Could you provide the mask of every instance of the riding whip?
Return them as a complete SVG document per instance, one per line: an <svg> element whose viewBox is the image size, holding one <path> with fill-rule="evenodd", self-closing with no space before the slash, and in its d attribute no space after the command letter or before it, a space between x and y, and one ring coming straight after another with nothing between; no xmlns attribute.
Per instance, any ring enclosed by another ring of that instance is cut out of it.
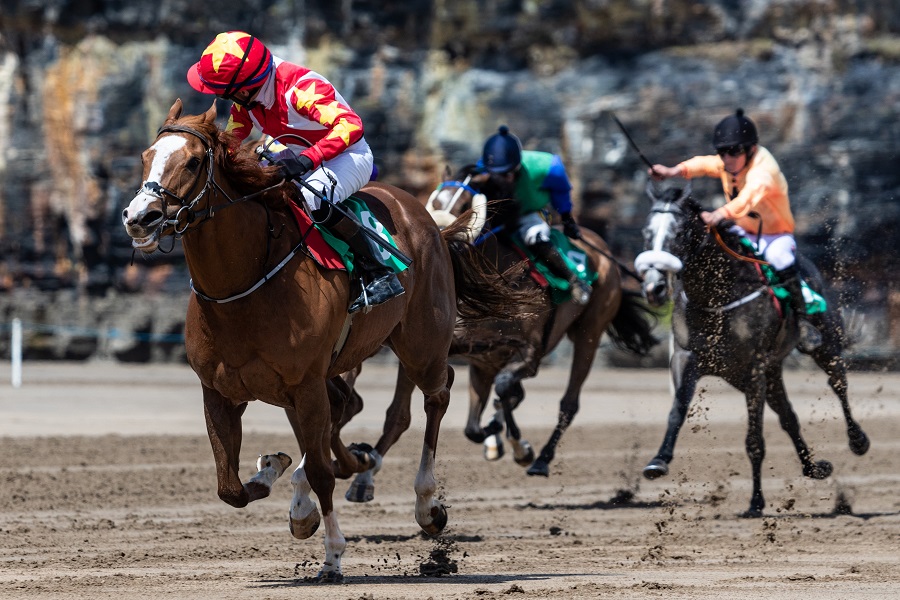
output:
<svg viewBox="0 0 900 600"><path fill-rule="evenodd" d="M610 112L612 118L618 126L632 147L637 153L644 163L655 173L655 170L653 165L640 150L627 130L614 113Z"/></svg>

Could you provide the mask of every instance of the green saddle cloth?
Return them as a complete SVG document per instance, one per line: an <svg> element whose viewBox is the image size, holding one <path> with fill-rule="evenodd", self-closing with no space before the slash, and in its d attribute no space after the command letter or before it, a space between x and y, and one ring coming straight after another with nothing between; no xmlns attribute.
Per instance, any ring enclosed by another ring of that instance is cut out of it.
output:
<svg viewBox="0 0 900 600"><path fill-rule="evenodd" d="M570 270L576 274L579 280L591 285L598 279L598 273L591 269L587 254L571 242L562 232L551 228L551 241L565 261ZM518 248L528 257L535 266L538 272L548 281L551 292L551 299L555 305L567 301L571 296L571 286L568 280L559 277L553 274L547 265L535 257L520 238L516 235L513 239Z"/></svg>
<svg viewBox="0 0 900 600"><path fill-rule="evenodd" d="M807 282L800 276L801 287L806 308L806 314L813 314L822 313L827 310L827 303L824 297L809 286ZM776 297L780 300L787 300L790 294L779 281L775 270L768 264L760 265L767 282L772 289ZM757 252L755 244L747 238L741 238L741 243L756 257L763 261L762 255Z"/></svg>
<svg viewBox="0 0 900 600"><path fill-rule="evenodd" d="M364 201L357 197L352 196L340 203L345 207L353 211L364 226L378 234L384 241L385 245L389 245L398 250L397 246L390 233L368 208ZM348 272L354 272L353 253L347 243L335 236L326 229L315 225L321 233L324 239L340 256ZM392 268L395 273L399 273L409 268L388 251L382 250L383 263Z"/></svg>

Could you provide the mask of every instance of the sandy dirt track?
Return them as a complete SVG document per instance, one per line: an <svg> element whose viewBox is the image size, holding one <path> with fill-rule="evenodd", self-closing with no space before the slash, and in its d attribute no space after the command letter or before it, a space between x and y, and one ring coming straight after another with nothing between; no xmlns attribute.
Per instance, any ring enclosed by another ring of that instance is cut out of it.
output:
<svg viewBox="0 0 900 600"><path fill-rule="evenodd" d="M415 404L413 427L386 458L372 504L350 504L342 498L348 482L338 481L335 498L342 529L348 540L342 585L312 583L323 553L322 529L305 542L292 539L286 523L291 491L287 475L276 483L272 496L238 511L216 498L214 467L203 421L199 384L187 367L92 364L26 364L22 388L10 388L8 371L0 375L0 598L148 600L157 598L356 599L582 598L803 599L900 598L900 375L853 372L850 381L854 413L873 441L869 454L858 458L849 451L838 404L818 371L791 371L786 382L806 438L818 456L834 462L834 476L821 482L803 478L791 444L768 409L763 489L767 500L766 517L753 520L737 518L750 502L749 462L744 451L746 413L742 398L715 379L702 380L700 396L682 433L669 477L650 483L639 472L659 446L670 402L666 372L595 368L582 395L582 409L562 443L549 478L531 478L507 456L493 464L482 459L480 448L462 436L467 401L465 368L459 368L451 406L442 429L437 468L441 492L450 509L446 534L436 541L421 535L415 522L413 486L425 417ZM283 412L254 402L246 413L241 472L250 477L257 454L281 450L300 459ZM539 450L549 433L566 375L560 367L549 367L527 385L528 395L518 414L526 436ZM375 442L394 379L390 365L368 368L359 384L368 405L344 440ZM422 576L420 569L440 556L457 571L445 576ZM841 498L853 514L837 514Z"/></svg>

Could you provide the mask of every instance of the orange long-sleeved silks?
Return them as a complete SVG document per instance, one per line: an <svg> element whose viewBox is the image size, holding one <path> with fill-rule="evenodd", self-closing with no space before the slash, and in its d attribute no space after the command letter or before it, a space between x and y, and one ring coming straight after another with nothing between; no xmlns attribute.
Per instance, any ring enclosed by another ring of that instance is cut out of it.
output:
<svg viewBox="0 0 900 600"><path fill-rule="evenodd" d="M726 205L716 210L727 219L732 219L749 233L758 231L759 223L757 219L747 216L753 210L762 218L762 234L793 233L795 226L794 219L790 209L787 182L776 160L768 150L758 145L748 167L735 176L725 171L723 160L717 155L696 156L681 163L676 167L681 170L682 176L688 179L703 176L720 178L727 201ZM732 198L732 191L735 187L738 191L738 195Z"/></svg>

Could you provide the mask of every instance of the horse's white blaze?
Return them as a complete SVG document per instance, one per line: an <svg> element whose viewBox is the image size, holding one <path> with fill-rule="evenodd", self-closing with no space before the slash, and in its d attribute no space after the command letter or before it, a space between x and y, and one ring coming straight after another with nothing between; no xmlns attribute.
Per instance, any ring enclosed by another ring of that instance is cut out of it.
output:
<svg viewBox="0 0 900 600"><path fill-rule="evenodd" d="M166 170L166 166L173 154L186 146L188 140L179 136L166 136L157 141L151 148L154 152L154 156L146 182L159 182ZM138 221L154 203L159 203L159 198L143 190L143 186L129 204L126 213L131 221ZM155 246L156 240L154 234L146 238L134 238L133 247L140 249L146 246Z"/></svg>
<svg viewBox="0 0 900 600"><path fill-rule="evenodd" d="M147 181L159 182L166 171L166 165L173 154L186 146L187 142L186 138L179 136L165 136L156 142L151 148L155 153L148 176Z"/></svg>
<svg viewBox="0 0 900 600"><path fill-rule="evenodd" d="M658 251L663 251L666 241L671 235L671 231L676 224L674 216L670 213L656 213L651 218L649 228L656 232L653 241L652 249Z"/></svg>

